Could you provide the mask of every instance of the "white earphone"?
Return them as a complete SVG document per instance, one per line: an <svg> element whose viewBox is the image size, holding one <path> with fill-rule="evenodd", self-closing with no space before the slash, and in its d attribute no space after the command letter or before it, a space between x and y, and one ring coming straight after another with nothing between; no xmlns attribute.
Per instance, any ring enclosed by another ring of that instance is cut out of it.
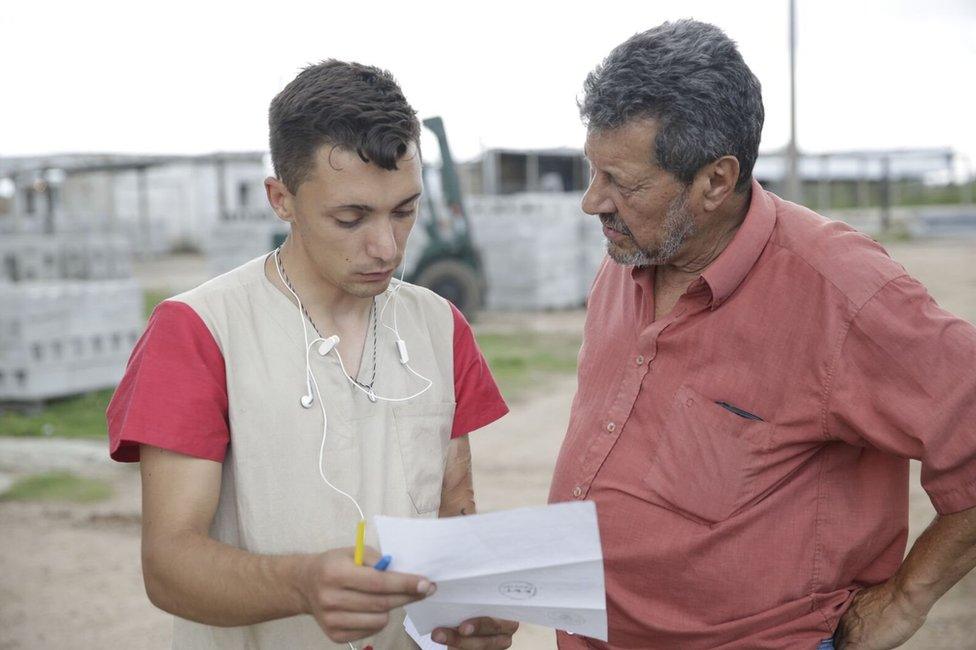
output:
<svg viewBox="0 0 976 650"><path fill-rule="evenodd" d="M273 252L276 269L283 285L295 299L302 325L305 349L306 382L307 392L300 398L300 405L309 410L317 399L321 410L323 421L318 466L321 478L328 486L351 501L359 513L361 520L365 520L364 512L354 497L337 487L328 480L324 471L324 451L327 434L327 414L320 390L311 367L310 354L313 347L318 343L318 354L323 357L333 352L343 374L352 385L364 393L373 404L378 400L393 402L401 402L413 399L423 394L432 387L433 382L414 370L409 364L409 356L405 342L399 334L397 320L398 295L403 283L405 264L398 285L386 288L387 298L377 317L380 323L394 334L397 353L402 366L427 384L413 395L402 397L385 397L376 395L374 391L361 385L350 376L345 368L337 346L340 341L339 335L332 335L326 338L319 336L310 340L304 307L297 293L290 285L283 275L279 258L279 248ZM383 323L383 317L391 300L393 300L393 327Z"/></svg>
<svg viewBox="0 0 976 650"><path fill-rule="evenodd" d="M332 335L326 338L316 337L310 341L304 307L297 293L290 285L283 275L279 257L279 248L273 252L276 270L283 285L296 300L302 325L305 344L306 383L307 391L300 399L300 403L303 408L310 409L317 398L322 415L322 435L319 452L318 467L320 476L327 486L351 501L357 510L361 521L365 522L365 515L357 500L351 495L331 483L326 476L324 469L324 452L327 433L327 412L316 380L311 368L310 355L311 349L318 343L318 354L323 357L334 352L342 373L353 386L364 392L369 400L374 403L378 400L393 402L401 402L416 398L431 388L434 382L415 371L409 364L409 356L405 342L399 334L397 320L398 295L403 283L406 255L404 255L404 270L396 287L388 287L386 291L388 295L377 318L380 323L394 334L398 357L402 366L427 384L422 389L409 396L397 398L377 396L371 388L366 388L354 380L346 370L337 346L340 341L339 335ZM391 299L393 300L393 327L383 323L383 317ZM353 643L348 643L350 649L354 650Z"/></svg>
<svg viewBox="0 0 976 650"><path fill-rule="evenodd" d="M307 409L311 407L314 401L312 389L312 376L310 367L307 366L306 371L307 389L307 393L301 397L300 402L302 406ZM320 356L324 356L330 352L340 341L338 335L333 335L325 339L315 339L322 341L318 350Z"/></svg>

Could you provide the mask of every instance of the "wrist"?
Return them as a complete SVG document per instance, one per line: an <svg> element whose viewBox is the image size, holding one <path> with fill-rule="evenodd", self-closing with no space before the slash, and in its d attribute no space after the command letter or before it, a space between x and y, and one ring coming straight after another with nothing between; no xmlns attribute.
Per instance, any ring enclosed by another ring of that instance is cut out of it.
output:
<svg viewBox="0 0 976 650"><path fill-rule="evenodd" d="M309 576L311 575L311 566L314 556L310 555L283 556L281 569L282 581L289 595L289 599L293 604L294 614L312 614L312 602L314 595L311 591Z"/></svg>
<svg viewBox="0 0 976 650"><path fill-rule="evenodd" d="M902 578L896 574L890 581L893 604L906 616L924 619L937 599L933 589L917 580L913 581Z"/></svg>

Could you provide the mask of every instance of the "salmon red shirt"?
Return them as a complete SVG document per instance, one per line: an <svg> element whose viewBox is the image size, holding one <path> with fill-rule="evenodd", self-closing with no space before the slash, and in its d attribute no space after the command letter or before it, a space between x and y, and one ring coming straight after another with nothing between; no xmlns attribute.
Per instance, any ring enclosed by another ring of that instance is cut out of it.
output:
<svg viewBox="0 0 976 650"><path fill-rule="evenodd" d="M551 489L551 502L588 498L596 502L605 557L610 644L559 634L559 648L812 648L831 635L857 589L886 580L901 563L907 540L908 458L922 460L922 484L939 514L951 513L976 506L976 328L939 308L926 291L876 243L860 233L779 198L754 183L748 213L732 242L686 291L670 314L654 321L653 268L636 269L605 261L592 287L579 366L579 386Z"/></svg>

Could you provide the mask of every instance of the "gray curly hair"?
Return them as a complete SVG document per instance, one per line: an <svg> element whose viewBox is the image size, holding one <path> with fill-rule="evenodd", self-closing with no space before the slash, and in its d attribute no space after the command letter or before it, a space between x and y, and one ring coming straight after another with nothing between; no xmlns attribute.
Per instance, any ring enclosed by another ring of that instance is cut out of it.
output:
<svg viewBox="0 0 976 650"><path fill-rule="evenodd" d="M607 58L587 76L579 109L588 130L608 130L618 127L632 119L654 118L659 125L651 160L687 185L703 166L725 155L737 157L740 168L735 190L740 192L748 186L758 151L764 117L760 83L743 60L734 42L716 26L692 20L665 23L648 31L636 34L613 49Z"/></svg>

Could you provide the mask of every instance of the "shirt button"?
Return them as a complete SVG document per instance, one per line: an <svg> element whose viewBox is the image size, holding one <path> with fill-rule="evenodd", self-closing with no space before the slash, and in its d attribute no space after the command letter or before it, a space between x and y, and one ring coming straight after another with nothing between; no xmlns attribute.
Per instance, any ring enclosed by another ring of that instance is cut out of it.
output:
<svg viewBox="0 0 976 650"><path fill-rule="evenodd" d="M606 426L606 430L609 432L614 432L616 427L614 422L609 422Z"/></svg>
<svg viewBox="0 0 976 650"><path fill-rule="evenodd" d="M573 490L573 496L578 499L582 497L583 493L583 489L579 486L576 486Z"/></svg>
<svg viewBox="0 0 976 650"><path fill-rule="evenodd" d="M639 355L641 356L637 356L635 361L637 365L643 365L645 360L643 355Z"/></svg>

